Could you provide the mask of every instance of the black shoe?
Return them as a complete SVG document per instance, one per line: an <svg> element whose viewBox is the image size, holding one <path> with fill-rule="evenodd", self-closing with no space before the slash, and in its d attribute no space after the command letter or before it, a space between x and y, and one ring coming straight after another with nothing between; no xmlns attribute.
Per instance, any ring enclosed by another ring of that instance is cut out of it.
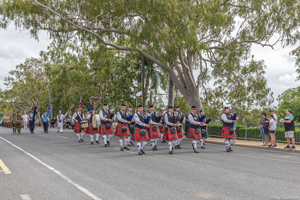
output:
<svg viewBox="0 0 300 200"><path fill-rule="evenodd" d="M275 144L275 147L277 147L277 144Z"/></svg>
<svg viewBox="0 0 300 200"><path fill-rule="evenodd" d="M153 147L152 150L155 151L156 151L155 147Z"/></svg>
<svg viewBox="0 0 300 200"><path fill-rule="evenodd" d="M81 142L84 142L83 138L82 140L81 138Z"/></svg>
<svg viewBox="0 0 300 200"><path fill-rule="evenodd" d="M288 145L283 149L289 149L291 147Z"/></svg>
<svg viewBox="0 0 300 200"><path fill-rule="evenodd" d="M155 145L155 150L159 150L157 148L157 145Z"/></svg>
<svg viewBox="0 0 300 200"><path fill-rule="evenodd" d="M107 143L106 145L105 143L105 147L108 147Z"/></svg>
<svg viewBox="0 0 300 200"><path fill-rule="evenodd" d="M160 142L162 143L166 143L166 141L164 140L162 141Z"/></svg>
<svg viewBox="0 0 300 200"><path fill-rule="evenodd" d="M226 151L228 152L232 152L228 149Z"/></svg>
<svg viewBox="0 0 300 200"><path fill-rule="evenodd" d="M131 145L134 146L134 145L133 141L130 141Z"/></svg>
<svg viewBox="0 0 300 200"><path fill-rule="evenodd" d="M95 143L91 142L91 146L92 145Z"/></svg>
<svg viewBox="0 0 300 200"><path fill-rule="evenodd" d="M169 151L169 154L173 154L173 151Z"/></svg>
<svg viewBox="0 0 300 200"><path fill-rule="evenodd" d="M203 143L203 147L205 144L206 143Z"/></svg>
<svg viewBox="0 0 300 200"><path fill-rule="evenodd" d="M100 144L99 141L96 141L97 144Z"/></svg>
<svg viewBox="0 0 300 200"><path fill-rule="evenodd" d="M122 147L121 146L120 151L124 151L124 148Z"/></svg>
<svg viewBox="0 0 300 200"><path fill-rule="evenodd" d="M199 150L198 152L195 148L194 153L199 153Z"/></svg>
<svg viewBox="0 0 300 200"><path fill-rule="evenodd" d="M138 155L142 155L144 154L140 151L139 150Z"/></svg>
<svg viewBox="0 0 300 200"><path fill-rule="evenodd" d="M231 151L233 151L230 146L229 149Z"/></svg>
<svg viewBox="0 0 300 200"><path fill-rule="evenodd" d="M56 132L59 133L59 131Z"/></svg>
<svg viewBox="0 0 300 200"><path fill-rule="evenodd" d="M269 148L273 147L271 146L273 145L269 145Z"/></svg>
<svg viewBox="0 0 300 200"><path fill-rule="evenodd" d="M110 141L107 141L107 145L110 146Z"/></svg>
<svg viewBox="0 0 300 200"><path fill-rule="evenodd" d="M180 145L181 144L177 145L178 149L181 149Z"/></svg>
<svg viewBox="0 0 300 200"><path fill-rule="evenodd" d="M126 145L130 147L131 147L131 144Z"/></svg>
<svg viewBox="0 0 300 200"><path fill-rule="evenodd" d="M193 150L195 150L195 149L192 143Z"/></svg>
<svg viewBox="0 0 300 200"><path fill-rule="evenodd" d="M143 149L140 150L144 155L145 153Z"/></svg>
<svg viewBox="0 0 300 200"><path fill-rule="evenodd" d="M205 147L203 146L201 146L201 149L205 149Z"/></svg>
<svg viewBox="0 0 300 200"><path fill-rule="evenodd" d="M131 149L127 147L123 147L125 148L124 149L129 150Z"/></svg>
<svg viewBox="0 0 300 200"><path fill-rule="evenodd" d="M81 140L78 140L78 143L81 143Z"/></svg>
<svg viewBox="0 0 300 200"><path fill-rule="evenodd" d="M179 146L175 145L175 149L178 149L178 147Z"/></svg>
<svg viewBox="0 0 300 200"><path fill-rule="evenodd" d="M292 146L292 149L295 149L295 146Z"/></svg>

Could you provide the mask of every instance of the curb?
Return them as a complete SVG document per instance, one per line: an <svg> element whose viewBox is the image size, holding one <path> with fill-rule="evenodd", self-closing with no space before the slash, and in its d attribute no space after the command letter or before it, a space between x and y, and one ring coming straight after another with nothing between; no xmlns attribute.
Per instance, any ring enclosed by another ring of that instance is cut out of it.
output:
<svg viewBox="0 0 300 200"><path fill-rule="evenodd" d="M300 154L300 150L285 149L281 148L271 148L259 146L248 145L240 144L233 144L233 146L249 148L256 149L260 149L268 151L286 152L291 153L295 153ZM224 145L224 142L220 142L212 141L207 140L205 143L221 145ZM190 140L192 139L185 138L183 139Z"/></svg>

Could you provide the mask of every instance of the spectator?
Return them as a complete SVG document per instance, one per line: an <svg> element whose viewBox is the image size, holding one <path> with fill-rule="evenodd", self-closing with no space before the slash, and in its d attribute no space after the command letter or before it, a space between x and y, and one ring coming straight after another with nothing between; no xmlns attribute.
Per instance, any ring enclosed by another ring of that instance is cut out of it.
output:
<svg viewBox="0 0 300 200"><path fill-rule="evenodd" d="M277 116L274 111L274 109L270 109L269 112L270 110L270 114L272 114L277 125ZM275 146L277 146L276 141L276 131L275 129L274 138Z"/></svg>
<svg viewBox="0 0 300 200"><path fill-rule="evenodd" d="M188 119L189 113L188 111L187 113L185 123L185 134L187 137L187 134L190 128L190 123Z"/></svg>
<svg viewBox="0 0 300 200"><path fill-rule="evenodd" d="M3 126L3 121L4 120L0 119L0 126Z"/></svg>
<svg viewBox="0 0 300 200"><path fill-rule="evenodd" d="M286 145L285 149L289 149L290 147L290 139L292 139L292 149L295 149L295 145L294 132L295 131L294 118L292 114L291 113L291 109L287 109L286 111L286 115L285 119L280 119L280 123L282 123L284 124L285 132L285 136L287 139L287 147Z"/></svg>
<svg viewBox="0 0 300 200"><path fill-rule="evenodd" d="M266 112L262 112L261 115L262 113L262 118L261 120L263 128L263 130L265 137L265 142L263 146L269 146L269 118L266 117Z"/></svg>
<svg viewBox="0 0 300 200"><path fill-rule="evenodd" d="M277 124L276 122L273 114L270 115L270 120L269 131L271 139L271 145L268 146L271 147L276 147L275 144L276 146L275 142L275 138L276 124Z"/></svg>
<svg viewBox="0 0 300 200"><path fill-rule="evenodd" d="M264 117L263 116L260 120L260 118L258 119L260 122L260 130L262 137L262 143L261 144L262 146L265 145L265 136L264 132L263 119L264 119L265 115L264 116ZM264 111L263 113L265 113Z"/></svg>

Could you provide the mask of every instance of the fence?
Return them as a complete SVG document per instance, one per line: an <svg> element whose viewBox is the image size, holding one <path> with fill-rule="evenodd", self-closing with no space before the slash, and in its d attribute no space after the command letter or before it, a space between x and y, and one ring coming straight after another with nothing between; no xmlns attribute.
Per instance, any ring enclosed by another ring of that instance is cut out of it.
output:
<svg viewBox="0 0 300 200"><path fill-rule="evenodd" d="M250 140L262 140L262 136L260 132L260 123L242 122L243 123L238 123L236 129L237 138L239 139ZM208 133L210 137L221 137L222 127L222 123L218 122L215 122L208 126ZM283 124L277 122L277 126L275 134L276 136L276 141L279 142L286 142L285 133ZM300 124L296 124L295 127L294 137L297 144L300 144Z"/></svg>

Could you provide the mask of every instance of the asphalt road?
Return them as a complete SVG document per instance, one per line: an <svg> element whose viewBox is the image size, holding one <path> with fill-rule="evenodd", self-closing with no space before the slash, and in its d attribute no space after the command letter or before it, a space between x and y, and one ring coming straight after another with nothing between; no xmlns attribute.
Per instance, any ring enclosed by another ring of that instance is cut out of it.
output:
<svg viewBox="0 0 300 200"><path fill-rule="evenodd" d="M100 145L90 145L89 135L84 136L85 143L78 143L74 132L66 129L63 134L57 133L55 129L50 129L48 134L43 133L41 128L36 129L35 134L29 134L29 130L22 130L22 135L13 135L11 129L0 128L0 159L11 173L6 174L0 166L0 199L7 200L27 199L38 200L58 200L62 199L79 200L92 199L115 200L136 200L141 199L145 200L164 199L170 200L197 199L300 199L300 155L291 153L266 151L258 149L251 149L232 146L234 151L230 153L225 152L225 145L205 144L206 150L199 149L199 154L193 153L191 142L187 140L182 141L182 150L175 150L175 155L169 155L167 144L158 143L158 151L152 152L150 145L146 146L146 155L142 156L137 155L137 147L131 147L130 151L120 152L117 136L112 138L111 147L105 148L102 141Z"/></svg>

